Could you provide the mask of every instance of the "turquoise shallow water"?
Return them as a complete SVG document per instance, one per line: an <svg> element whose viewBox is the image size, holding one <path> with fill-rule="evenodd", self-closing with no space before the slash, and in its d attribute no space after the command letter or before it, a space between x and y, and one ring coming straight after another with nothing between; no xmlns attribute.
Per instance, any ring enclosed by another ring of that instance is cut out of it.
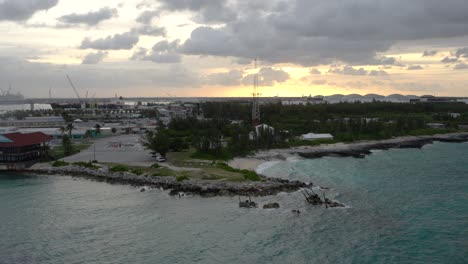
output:
<svg viewBox="0 0 468 264"><path fill-rule="evenodd" d="M141 193L133 187L100 183L68 177L4 175L0 176L0 263L468 263L468 144L437 143L418 149L393 150L377 152L363 159L345 158L329 158L280 162L264 171L268 175L309 181L333 188L326 194L348 205L347 209L330 209L311 207L305 204L299 193L256 199L260 204L276 201L281 204L280 210L242 210L237 207L237 198L173 198L158 190ZM296 217L289 211L300 208L302 216Z"/></svg>

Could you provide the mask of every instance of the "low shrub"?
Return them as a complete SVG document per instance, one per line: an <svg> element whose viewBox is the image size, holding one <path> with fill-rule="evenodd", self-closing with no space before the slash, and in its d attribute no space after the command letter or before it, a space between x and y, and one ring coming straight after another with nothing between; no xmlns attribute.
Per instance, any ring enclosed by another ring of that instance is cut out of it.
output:
<svg viewBox="0 0 468 264"><path fill-rule="evenodd" d="M139 176L143 174L145 172L141 169L133 169L131 170L130 171L130 172Z"/></svg>
<svg viewBox="0 0 468 264"><path fill-rule="evenodd" d="M258 175L255 171L247 170L241 170L230 167L229 165L225 163L220 162L216 164L218 168L220 168L226 171L233 172L241 173L244 177L246 180L255 181L261 181L263 180L261 176Z"/></svg>
<svg viewBox="0 0 468 264"><path fill-rule="evenodd" d="M155 169L162 167L158 164L158 163L154 163L154 164L149 167Z"/></svg>
<svg viewBox="0 0 468 264"><path fill-rule="evenodd" d="M246 170L242 170L241 169L240 174L241 172L246 180L255 181L262 181L262 178L254 171Z"/></svg>
<svg viewBox="0 0 468 264"><path fill-rule="evenodd" d="M119 164L119 165L112 166L109 170L112 172L128 172L129 170L128 166Z"/></svg>
<svg viewBox="0 0 468 264"><path fill-rule="evenodd" d="M56 162L55 160L52 164L53 167L59 167L68 166L69 164L69 163L64 161L58 160Z"/></svg>
<svg viewBox="0 0 468 264"><path fill-rule="evenodd" d="M187 176L177 176L176 179L177 182L183 182L181 181L189 180L189 177Z"/></svg>

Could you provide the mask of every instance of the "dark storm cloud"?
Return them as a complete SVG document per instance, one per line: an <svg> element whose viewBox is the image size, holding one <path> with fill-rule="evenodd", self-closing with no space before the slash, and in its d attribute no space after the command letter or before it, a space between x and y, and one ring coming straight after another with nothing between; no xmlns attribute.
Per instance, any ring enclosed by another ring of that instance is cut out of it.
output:
<svg viewBox="0 0 468 264"><path fill-rule="evenodd" d="M468 47L464 47L466 48L461 48L456 50L455 55L458 58L462 57L464 58L468 58Z"/></svg>
<svg viewBox="0 0 468 264"><path fill-rule="evenodd" d="M441 5L439 1L433 0L395 1L379 0L372 1L364 0L349 1L345 0L331 1L327 0L299 0L287 2L277 0L248 3L244 1L181 1L165 0L164 5L167 10L190 10L198 12L211 5L220 10L235 10L236 15L234 20L223 20L227 23L220 27L201 26L193 31L190 38L182 45L182 51L187 54L197 55L230 56L242 58L257 58L274 63L293 63L307 66L331 63L335 61L342 61L352 65L367 64L395 64L395 59L384 61L378 58L377 54L386 51L398 41L456 37L468 35L468 2L464 0L450 0ZM210 17L206 13L204 19L209 21Z"/></svg>
<svg viewBox="0 0 468 264"><path fill-rule="evenodd" d="M138 33L138 34L150 36L160 36L165 37L167 33L167 31L165 27L161 27L159 26L153 25L153 21L155 18L160 16L160 12L156 10L146 10L141 13L136 20L136 21L141 24L131 30Z"/></svg>
<svg viewBox="0 0 468 264"><path fill-rule="evenodd" d="M458 58L455 57L455 58L446 57L440 61L443 63L447 63L446 64L450 63L454 63L458 61Z"/></svg>
<svg viewBox="0 0 468 264"><path fill-rule="evenodd" d="M85 56L82 62L82 64L97 64L103 60L108 54L107 52L97 51L99 52L94 53L90 53Z"/></svg>
<svg viewBox="0 0 468 264"><path fill-rule="evenodd" d="M143 11L138 17L136 21L143 24L151 24L152 20L156 17L159 17L160 13L159 11L153 10L145 10L147 11Z"/></svg>
<svg viewBox="0 0 468 264"><path fill-rule="evenodd" d="M309 73L310 71L310 74L315 75L320 75L321 73L319 70L315 69L310 69Z"/></svg>
<svg viewBox="0 0 468 264"><path fill-rule="evenodd" d="M0 0L0 21L4 20L17 21L23 21L28 19L37 12L43 10L48 10L58 4L58 0Z"/></svg>
<svg viewBox="0 0 468 264"><path fill-rule="evenodd" d="M286 72L281 69L274 69L270 67L266 67L268 68L263 68L259 70L257 77L259 87L260 86L273 86L277 83L283 83L290 79L290 75ZM254 74L249 74L242 79L242 84L247 85L252 85L253 83L254 78Z"/></svg>
<svg viewBox="0 0 468 264"><path fill-rule="evenodd" d="M134 60L151 61L157 63L177 63L181 62L181 56L178 52L179 44L179 39L171 42L165 40L159 42L154 45L151 51L143 48L138 49L132 56L131 59Z"/></svg>
<svg viewBox="0 0 468 264"><path fill-rule="evenodd" d="M96 11L91 11L85 14L78 14L74 13L62 16L63 17L58 18L59 21L63 23L72 24L85 24L91 26L92 26L96 25L105 20L106 20L110 19L118 15L117 9L113 9L109 8L105 7L107 8L102 8Z"/></svg>
<svg viewBox="0 0 468 264"><path fill-rule="evenodd" d="M407 69L408 70L420 70L425 69L420 65L410 65L412 66L408 66Z"/></svg>
<svg viewBox="0 0 468 264"><path fill-rule="evenodd" d="M422 55L424 57L430 57L435 56L438 52L439 51L433 50L425 50Z"/></svg>
<svg viewBox="0 0 468 264"><path fill-rule="evenodd" d="M385 76L389 74L386 71L382 70L374 70L368 71L363 68L361 68L357 69L351 66L345 66L341 67L334 67L330 68L329 73L344 75L359 76Z"/></svg>
<svg viewBox="0 0 468 264"><path fill-rule="evenodd" d="M163 9L171 11L181 11L186 10L193 11L195 15L194 20L201 23L223 23L235 20L237 17L236 12L233 7L228 5L228 0L161 0Z"/></svg>
<svg viewBox="0 0 468 264"><path fill-rule="evenodd" d="M166 28L152 25L142 25L132 29L133 31L138 33L138 34L150 36L160 36L165 37L167 33Z"/></svg>
<svg viewBox="0 0 468 264"><path fill-rule="evenodd" d="M82 42L80 48L83 49L111 50L125 50L132 49L134 45L138 43L140 37L134 32L130 31L125 33L119 34L115 34L115 35L104 38L93 40L89 38L85 38Z"/></svg>
<svg viewBox="0 0 468 264"><path fill-rule="evenodd" d="M455 65L454 69L457 70L468 69L468 64L464 63L460 63L456 65Z"/></svg>

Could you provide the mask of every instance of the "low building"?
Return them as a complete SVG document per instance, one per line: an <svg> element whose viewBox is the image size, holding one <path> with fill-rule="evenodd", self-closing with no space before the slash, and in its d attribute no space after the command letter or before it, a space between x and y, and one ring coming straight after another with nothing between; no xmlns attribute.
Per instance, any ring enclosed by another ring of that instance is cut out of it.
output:
<svg viewBox="0 0 468 264"><path fill-rule="evenodd" d="M446 128L446 125L441 123L428 123L425 125L429 128L437 129L441 129Z"/></svg>
<svg viewBox="0 0 468 264"><path fill-rule="evenodd" d="M20 170L29 167L38 162L45 156L48 149L47 145L52 139L52 137L41 132L37 132L35 133L29 133L25 134L19 133L12 133L0 135L0 169L5 170Z"/></svg>
<svg viewBox="0 0 468 264"><path fill-rule="evenodd" d="M328 139L332 140L335 138L330 134L323 134L307 133L309 134L304 134L300 136L300 139L303 140L319 140Z"/></svg>
<svg viewBox="0 0 468 264"><path fill-rule="evenodd" d="M252 140L262 137L262 135L270 134L271 135L275 135L275 129L272 127L268 125L264 124L260 124L260 125L255 126L255 131L251 131L249 134L249 139Z"/></svg>
<svg viewBox="0 0 468 264"><path fill-rule="evenodd" d="M7 127L12 126L10 127L25 128L31 128L54 127L61 127L66 125L66 123L62 116L47 116L45 117L25 117L25 118L21 120L17 119L4 119L0 120L0 127Z"/></svg>

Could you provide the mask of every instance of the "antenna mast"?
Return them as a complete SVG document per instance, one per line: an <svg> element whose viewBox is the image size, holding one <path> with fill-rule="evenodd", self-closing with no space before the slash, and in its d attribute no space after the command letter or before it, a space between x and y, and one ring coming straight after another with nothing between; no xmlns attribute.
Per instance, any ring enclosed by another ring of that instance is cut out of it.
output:
<svg viewBox="0 0 468 264"><path fill-rule="evenodd" d="M254 126L259 124L260 122L260 115L259 102L258 102L260 94L258 91L258 74L259 73L255 72L253 80L252 107L252 122ZM257 58L255 58L254 63L254 67L256 71L257 69Z"/></svg>

